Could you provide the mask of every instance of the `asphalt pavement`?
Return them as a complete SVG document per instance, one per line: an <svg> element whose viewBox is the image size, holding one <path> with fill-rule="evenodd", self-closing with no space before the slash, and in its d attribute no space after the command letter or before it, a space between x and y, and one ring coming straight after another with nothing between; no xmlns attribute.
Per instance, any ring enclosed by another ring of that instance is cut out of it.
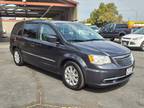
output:
<svg viewBox="0 0 144 108"><path fill-rule="evenodd" d="M61 80L61 77L51 73L47 71L42 70L35 67L27 64L24 66L19 67L14 64L12 56L9 50L9 43L7 42L1 42L0 45L0 108L144 108L144 52L142 52L138 50L134 50L132 51L136 61L136 66L134 72L134 74L129 82L125 84L101 89L96 88L92 87L86 87L85 89L78 91L74 91L69 89L64 86Z"/></svg>

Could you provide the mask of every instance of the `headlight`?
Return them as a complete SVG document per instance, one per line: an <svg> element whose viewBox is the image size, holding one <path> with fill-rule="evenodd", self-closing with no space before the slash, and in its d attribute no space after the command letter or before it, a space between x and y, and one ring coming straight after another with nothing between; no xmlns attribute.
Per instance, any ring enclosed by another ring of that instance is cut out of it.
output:
<svg viewBox="0 0 144 108"><path fill-rule="evenodd" d="M95 55L88 55L88 56L90 63L98 65L110 64L111 62L111 60L109 56Z"/></svg>
<svg viewBox="0 0 144 108"><path fill-rule="evenodd" d="M133 40L140 40L144 37L136 37L138 38L133 38Z"/></svg>

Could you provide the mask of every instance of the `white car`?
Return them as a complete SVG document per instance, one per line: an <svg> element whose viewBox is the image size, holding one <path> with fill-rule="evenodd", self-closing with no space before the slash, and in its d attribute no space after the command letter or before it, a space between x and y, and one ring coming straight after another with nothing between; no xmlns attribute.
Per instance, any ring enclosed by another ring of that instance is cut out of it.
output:
<svg viewBox="0 0 144 108"><path fill-rule="evenodd" d="M122 37L121 42L122 45L132 48L139 48L144 51L144 28L140 28L142 29L139 29L131 34L127 35Z"/></svg>

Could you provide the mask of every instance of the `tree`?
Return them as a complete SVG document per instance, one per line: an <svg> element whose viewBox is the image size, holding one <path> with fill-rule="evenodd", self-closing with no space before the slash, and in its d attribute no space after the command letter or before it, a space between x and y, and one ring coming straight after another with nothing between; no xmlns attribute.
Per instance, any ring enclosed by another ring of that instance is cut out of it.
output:
<svg viewBox="0 0 144 108"><path fill-rule="evenodd" d="M107 23L112 23L117 22L118 23L122 22L123 17L122 19L122 17L118 12L117 8L114 3L109 3L107 4L101 3L98 9L96 9L93 11L92 12L90 15L90 17L91 18L87 19L87 22L92 24L96 24L100 26L101 26Z"/></svg>

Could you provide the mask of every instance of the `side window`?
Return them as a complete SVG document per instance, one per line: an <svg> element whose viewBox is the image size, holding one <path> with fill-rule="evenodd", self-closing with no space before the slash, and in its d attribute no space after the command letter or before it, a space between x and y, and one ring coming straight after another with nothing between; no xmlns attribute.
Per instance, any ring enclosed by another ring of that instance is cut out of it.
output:
<svg viewBox="0 0 144 108"><path fill-rule="evenodd" d="M18 24L17 24L13 27L12 34L16 35L16 31L17 27Z"/></svg>
<svg viewBox="0 0 144 108"><path fill-rule="evenodd" d="M12 34L20 36L22 36L23 30L23 24L21 23L17 23L14 27L12 31Z"/></svg>
<svg viewBox="0 0 144 108"><path fill-rule="evenodd" d="M23 28L20 28L17 33L19 36L22 36L23 30Z"/></svg>
<svg viewBox="0 0 144 108"><path fill-rule="evenodd" d="M114 29L114 24L111 24L109 28L109 31L113 31Z"/></svg>
<svg viewBox="0 0 144 108"><path fill-rule="evenodd" d="M23 35L26 37L34 39L39 39L38 33L39 29L39 25L37 24L25 24L24 26L24 30Z"/></svg>
<svg viewBox="0 0 144 108"><path fill-rule="evenodd" d="M116 28L128 28L128 25L126 24L118 24L117 23Z"/></svg>
<svg viewBox="0 0 144 108"><path fill-rule="evenodd" d="M111 25L109 24L108 24L104 26L104 31L109 31L109 29Z"/></svg>
<svg viewBox="0 0 144 108"><path fill-rule="evenodd" d="M41 30L40 35L42 40L47 41L48 41L48 37L56 36L56 35L55 31L48 25L44 24L41 26Z"/></svg>

